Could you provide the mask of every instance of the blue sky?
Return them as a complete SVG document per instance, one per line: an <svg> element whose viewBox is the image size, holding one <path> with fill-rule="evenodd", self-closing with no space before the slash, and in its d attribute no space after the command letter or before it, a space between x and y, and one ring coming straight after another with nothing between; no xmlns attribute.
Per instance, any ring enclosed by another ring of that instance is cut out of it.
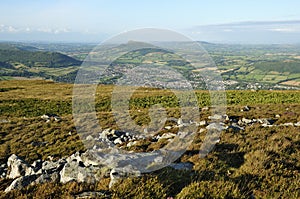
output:
<svg viewBox="0 0 300 199"><path fill-rule="evenodd" d="M259 43L265 41L268 43L281 43L298 42L300 27L300 0L287 0L283 1L275 0L253 0L249 1L233 0L209 0L205 1L197 0L126 0L40 0L5 0L0 2L0 40L39 40L62 41L99 41L124 31L139 28L150 27L165 28L174 30L187 35L197 40L203 40L221 42ZM264 26L258 22L265 22ZM249 26L249 22L254 22ZM259 25L254 25L256 21Z"/></svg>

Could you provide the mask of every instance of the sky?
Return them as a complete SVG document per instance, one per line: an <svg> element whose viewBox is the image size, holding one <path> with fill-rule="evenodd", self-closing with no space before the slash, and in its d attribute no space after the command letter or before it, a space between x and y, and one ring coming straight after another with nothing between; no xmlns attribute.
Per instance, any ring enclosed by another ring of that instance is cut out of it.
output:
<svg viewBox="0 0 300 199"><path fill-rule="evenodd" d="M205 1L199 0L98 0L3 0L0 3L0 41L44 41L89 42L99 42L119 33L135 29L148 27L157 28L170 29L191 37L192 39L211 42L234 43L300 43L300 0L243 0L207 0Z"/></svg>

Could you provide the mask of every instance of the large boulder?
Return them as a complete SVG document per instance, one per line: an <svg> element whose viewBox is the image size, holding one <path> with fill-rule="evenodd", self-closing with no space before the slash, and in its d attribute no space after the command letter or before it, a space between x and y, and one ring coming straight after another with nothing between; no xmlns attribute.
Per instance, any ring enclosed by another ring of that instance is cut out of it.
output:
<svg viewBox="0 0 300 199"><path fill-rule="evenodd" d="M55 162L51 161L46 161L42 163L42 169L41 167L42 172L41 173L51 174L52 173L61 171L63 167L66 163L66 160L65 159L61 159Z"/></svg>
<svg viewBox="0 0 300 199"><path fill-rule="evenodd" d="M60 172L60 182L62 183L66 183L71 181L84 182L94 183L96 181L100 180L101 176L101 170L99 167L95 167L91 165L87 167L82 163L84 162L71 161L73 162L66 163L63 168Z"/></svg>
<svg viewBox="0 0 300 199"><path fill-rule="evenodd" d="M224 123L210 123L207 127L206 125L206 129L210 131L220 131L225 130L228 128L226 127L225 127Z"/></svg>
<svg viewBox="0 0 300 199"><path fill-rule="evenodd" d="M98 157L97 157L93 151L89 150L87 150L87 151L81 154L80 157L83 162L85 166L93 165L94 166L100 166L101 164L101 162L100 162Z"/></svg>
<svg viewBox="0 0 300 199"><path fill-rule="evenodd" d="M22 176L26 176L31 175L35 173L33 167L26 162L22 159L16 155L14 154L12 154L8 159L7 163L8 169L7 177L11 179L14 179Z"/></svg>
<svg viewBox="0 0 300 199"><path fill-rule="evenodd" d="M39 184L48 183L46 182L51 182L58 183L60 180L60 176L58 172L54 172L50 174L45 173L41 175L35 180L30 184L32 185Z"/></svg>

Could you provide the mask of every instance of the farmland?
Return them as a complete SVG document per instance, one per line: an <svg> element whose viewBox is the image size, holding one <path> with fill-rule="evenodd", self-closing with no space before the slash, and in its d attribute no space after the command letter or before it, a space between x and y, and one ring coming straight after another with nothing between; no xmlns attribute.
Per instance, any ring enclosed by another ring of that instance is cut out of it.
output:
<svg viewBox="0 0 300 199"><path fill-rule="evenodd" d="M267 90L271 89L275 90L298 89L300 80L299 64L300 64L299 45L241 45L217 44L202 42L198 43L205 49L216 65L215 70L220 73L222 77L227 89L234 90L252 89L257 90ZM50 79L61 82L73 82L82 61L90 54L93 50L96 44L59 44L21 43L1 43L0 47L3 57L0 61L1 68L0 75L2 79L11 78L24 77ZM141 64L166 65L183 74L189 81L194 82L193 86L199 89L206 89L204 84L199 79L195 78L197 71L201 71L201 68L208 69L204 66L197 66L196 70L185 60L167 51L145 50L127 53L113 62L112 66L125 65L130 68ZM116 49L111 49L107 48L106 54L100 54L104 57L119 51ZM51 60L47 62L36 62L33 57ZM109 84L116 80L107 77L103 83ZM6 52L11 57L4 56ZM137 46L141 44L131 42ZM189 44L186 44L186 48L189 48ZM16 59L20 57L22 60Z"/></svg>

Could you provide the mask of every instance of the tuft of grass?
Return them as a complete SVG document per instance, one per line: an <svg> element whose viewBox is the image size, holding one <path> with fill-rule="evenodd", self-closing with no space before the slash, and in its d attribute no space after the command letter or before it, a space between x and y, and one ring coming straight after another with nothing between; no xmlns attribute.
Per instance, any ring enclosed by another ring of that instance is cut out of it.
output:
<svg viewBox="0 0 300 199"><path fill-rule="evenodd" d="M195 198L200 199L204 198L215 199L234 198L238 198L240 199L245 198L249 198L249 196L245 195L243 195L240 191L238 187L235 183L228 181L219 180L217 181L208 181L194 182L189 185L183 189L181 191L177 196L176 198L183 199L193 199Z"/></svg>
<svg viewBox="0 0 300 199"><path fill-rule="evenodd" d="M148 199L159 198L166 198L166 192L164 188L163 184L160 183L158 178L157 177L153 177L147 176L149 177L133 178L129 178L125 179L114 185L112 189L113 193L112 198L118 199L127 198L139 199L142 198Z"/></svg>

